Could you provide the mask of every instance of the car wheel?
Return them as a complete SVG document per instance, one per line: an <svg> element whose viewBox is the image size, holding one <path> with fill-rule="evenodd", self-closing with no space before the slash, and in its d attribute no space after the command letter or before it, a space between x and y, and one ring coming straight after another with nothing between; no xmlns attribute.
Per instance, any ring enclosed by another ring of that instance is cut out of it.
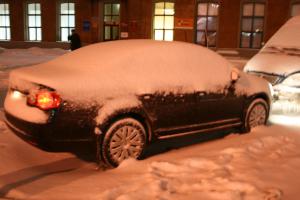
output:
<svg viewBox="0 0 300 200"><path fill-rule="evenodd" d="M244 124L242 129L242 133L246 133L251 131L251 128L262 125L265 125L267 121L269 112L269 107L268 103L263 99L259 98L258 99L254 99L250 104L247 109L246 115L245 117Z"/></svg>
<svg viewBox="0 0 300 200"><path fill-rule="evenodd" d="M124 118L113 123L108 129L105 135L103 140L102 151L103 158L106 163L107 164L113 167L117 167L123 160L130 158L136 159L140 158L142 154L146 144L146 132L144 126L138 121L132 118Z"/></svg>

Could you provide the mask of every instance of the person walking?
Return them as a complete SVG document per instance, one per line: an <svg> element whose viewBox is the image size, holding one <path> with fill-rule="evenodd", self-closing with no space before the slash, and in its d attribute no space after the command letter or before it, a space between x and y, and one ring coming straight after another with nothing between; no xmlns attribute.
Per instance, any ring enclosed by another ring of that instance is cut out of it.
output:
<svg viewBox="0 0 300 200"><path fill-rule="evenodd" d="M76 33L74 28L73 30L72 28L71 33L72 34L68 36L68 40L70 41L70 49L73 51L81 47L81 42L79 34Z"/></svg>

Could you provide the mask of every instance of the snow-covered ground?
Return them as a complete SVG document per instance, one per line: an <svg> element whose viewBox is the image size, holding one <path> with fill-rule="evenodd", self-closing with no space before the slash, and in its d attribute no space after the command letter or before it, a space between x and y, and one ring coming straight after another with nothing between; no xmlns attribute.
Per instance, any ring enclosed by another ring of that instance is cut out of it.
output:
<svg viewBox="0 0 300 200"><path fill-rule="evenodd" d="M255 128L250 134L241 135L235 134L205 134L163 141L154 144L149 147L147 158L141 161L127 160L116 169L104 171L96 170L96 164L81 160L69 153L47 153L30 146L15 136L5 125L3 121L3 112L0 111L0 197L11 199L73 199L122 200L158 199L163 200L167 199L190 200L198 199L213 200L277 200L281 199L294 200L298 199L300 183L300 121L299 114L287 116L278 112L272 115L268 126ZM4 56L0 53L1 102L3 101L7 80L7 75L10 68L18 66L22 61L24 65L33 64L29 62L41 62L42 57L46 60L66 52L57 49L45 50L35 48L34 53L30 53L30 50L11 50L11 55L15 55L14 51L20 53L20 60L16 58L10 59L8 55ZM28 59L21 60L23 52Z"/></svg>

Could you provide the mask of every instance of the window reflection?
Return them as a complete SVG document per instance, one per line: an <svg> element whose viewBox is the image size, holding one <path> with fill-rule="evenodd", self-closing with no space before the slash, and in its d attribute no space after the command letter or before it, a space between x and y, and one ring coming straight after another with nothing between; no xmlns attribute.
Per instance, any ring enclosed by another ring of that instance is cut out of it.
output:
<svg viewBox="0 0 300 200"><path fill-rule="evenodd" d="M119 33L120 15L120 4L118 3L105 3L104 6L104 40L107 41L111 40L115 40L119 39Z"/></svg>
<svg viewBox="0 0 300 200"><path fill-rule="evenodd" d="M262 33L253 33L253 48L260 48L261 47L262 39Z"/></svg>
<svg viewBox="0 0 300 200"><path fill-rule="evenodd" d="M243 4L243 9L241 18L242 24L241 23L240 43L240 47L243 48L261 48L263 40L264 19L265 11L265 4L261 3L257 3L253 2L254 3L247 3Z"/></svg>
<svg viewBox="0 0 300 200"><path fill-rule="evenodd" d="M219 4L217 3L213 3L209 2L205 3L203 2L199 2L197 8L198 6L197 15L197 26L196 43L204 46L211 47L215 47L216 45L217 32L218 24Z"/></svg>
<svg viewBox="0 0 300 200"><path fill-rule="evenodd" d="M246 31L251 32L252 28L252 20L247 18L245 19L243 19L242 22L242 31Z"/></svg>
<svg viewBox="0 0 300 200"><path fill-rule="evenodd" d="M294 16L300 15L300 3L294 3L291 8L291 14L292 18Z"/></svg>
<svg viewBox="0 0 300 200"><path fill-rule="evenodd" d="M254 15L257 16L263 17L264 15L265 8L264 4L256 4L255 7L255 11Z"/></svg>
<svg viewBox="0 0 300 200"><path fill-rule="evenodd" d="M211 31L215 31L217 28L217 18L215 17L207 17L207 30Z"/></svg>
<svg viewBox="0 0 300 200"><path fill-rule="evenodd" d="M214 3L209 3L208 6L208 15L211 16L217 16L218 15L219 5L220 4Z"/></svg>
<svg viewBox="0 0 300 200"><path fill-rule="evenodd" d="M206 28L206 17L198 17L197 24L197 30L205 30Z"/></svg>
<svg viewBox="0 0 300 200"><path fill-rule="evenodd" d="M253 14L253 4L252 3L250 4L244 4L243 7L243 16L252 16Z"/></svg>

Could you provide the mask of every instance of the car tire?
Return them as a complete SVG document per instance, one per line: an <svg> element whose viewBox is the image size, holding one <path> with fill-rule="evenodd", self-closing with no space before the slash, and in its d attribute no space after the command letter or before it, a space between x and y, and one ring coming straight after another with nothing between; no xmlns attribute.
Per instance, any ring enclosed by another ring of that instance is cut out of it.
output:
<svg viewBox="0 0 300 200"><path fill-rule="evenodd" d="M146 145L146 130L140 122L135 119L131 118L123 118L111 124L106 133L103 139L102 148L102 156L105 163L112 167L116 167L124 160L130 158L139 159L142 155Z"/></svg>
<svg viewBox="0 0 300 200"><path fill-rule="evenodd" d="M267 102L264 99L260 98L259 98L252 100L248 107L245 115L244 122L243 126L241 130L241 133L247 133L251 131L251 129L257 126L264 125L267 123L269 112L269 106Z"/></svg>

